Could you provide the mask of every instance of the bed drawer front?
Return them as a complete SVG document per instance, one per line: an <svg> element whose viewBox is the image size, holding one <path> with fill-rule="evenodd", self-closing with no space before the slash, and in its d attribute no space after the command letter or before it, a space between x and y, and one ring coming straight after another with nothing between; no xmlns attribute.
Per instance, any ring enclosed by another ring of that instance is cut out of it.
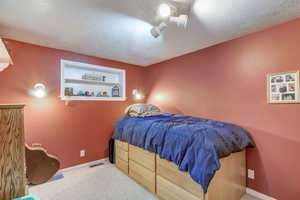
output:
<svg viewBox="0 0 300 200"><path fill-rule="evenodd" d="M129 171L129 176L131 177L140 184L142 185L151 192L154 193L155 193L155 184L156 186L155 177L155 172L151 171L139 164L135 162L130 160L129 163L130 166Z"/></svg>
<svg viewBox="0 0 300 200"><path fill-rule="evenodd" d="M123 160L124 161L128 162L128 151L125 151L125 150L121 148L117 145L116 148L116 157L118 157L118 158Z"/></svg>
<svg viewBox="0 0 300 200"><path fill-rule="evenodd" d="M193 194L198 197L203 198L203 191L202 193L201 185L192 180L190 176L187 172L183 172L178 169L177 165L164 159L159 158L159 156L156 156L156 165L157 175L158 175L181 187L185 190Z"/></svg>
<svg viewBox="0 0 300 200"><path fill-rule="evenodd" d="M204 200L203 198L199 198L188 192L164 178L160 176L157 176L156 178L157 184L156 193L157 191L157 196L162 200Z"/></svg>
<svg viewBox="0 0 300 200"><path fill-rule="evenodd" d="M143 166L149 170L153 171L154 173L155 169L155 154L146 150L143 149L132 145L129 145L129 160L132 160Z"/></svg>
<svg viewBox="0 0 300 200"><path fill-rule="evenodd" d="M123 149L123 150L128 152L129 146L129 144L125 142L118 140L116 140L116 146L122 149Z"/></svg>
<svg viewBox="0 0 300 200"><path fill-rule="evenodd" d="M126 174L128 174L129 168L128 162L125 161L121 159L117 156L116 157L116 167Z"/></svg>

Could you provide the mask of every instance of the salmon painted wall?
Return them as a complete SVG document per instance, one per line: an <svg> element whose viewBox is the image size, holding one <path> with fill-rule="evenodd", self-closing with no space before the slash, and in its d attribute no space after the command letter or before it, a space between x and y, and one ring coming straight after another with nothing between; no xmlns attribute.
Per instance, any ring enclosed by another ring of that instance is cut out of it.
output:
<svg viewBox="0 0 300 200"><path fill-rule="evenodd" d="M147 77L151 77L148 81L148 102L160 106L163 110L188 115L196 116L228 122L240 125L250 131L257 144L257 148L247 150L247 167L255 170L255 180L247 179L247 186L257 191L281 200L300 200L300 162L299 158L300 150L300 104L267 104L266 91L266 74L270 73L300 70L300 19L273 28L237 39L151 66L147 71Z"/></svg>
<svg viewBox="0 0 300 200"><path fill-rule="evenodd" d="M37 143L41 143L50 153L58 156L61 162L63 168L103 158L108 156L108 140L112 136L113 126L116 120L122 116L124 108L133 103L131 96L132 89L143 87L143 68L123 63L87 56L65 51L38 46L6 39L5 41L13 60L14 64L2 72L0 72L0 104L22 103L26 103L25 114L25 135L27 144ZM112 67L125 69L127 82L126 89L128 101L72 101L69 106L65 106L65 102L59 99L60 91L60 59L75 61ZM48 97L44 99L37 99L28 95L29 90L33 88L34 84L39 82L44 83L48 90ZM81 149L86 149L86 157L80 158L79 153Z"/></svg>

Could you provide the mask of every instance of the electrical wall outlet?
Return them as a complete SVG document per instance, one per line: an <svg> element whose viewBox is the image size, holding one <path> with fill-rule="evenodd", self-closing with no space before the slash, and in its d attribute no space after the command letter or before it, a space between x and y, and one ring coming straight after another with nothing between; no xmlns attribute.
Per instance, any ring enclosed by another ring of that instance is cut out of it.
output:
<svg viewBox="0 0 300 200"><path fill-rule="evenodd" d="M85 155L85 150L81 150L80 153L80 157L84 157Z"/></svg>
<svg viewBox="0 0 300 200"><path fill-rule="evenodd" d="M251 169L248 169L248 173L246 174L248 174L248 178L251 179L255 179L255 171Z"/></svg>

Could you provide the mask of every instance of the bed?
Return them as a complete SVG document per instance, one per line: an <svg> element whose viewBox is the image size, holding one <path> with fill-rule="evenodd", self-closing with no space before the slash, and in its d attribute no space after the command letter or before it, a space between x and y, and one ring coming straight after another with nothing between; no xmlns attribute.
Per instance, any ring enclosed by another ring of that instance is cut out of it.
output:
<svg viewBox="0 0 300 200"><path fill-rule="evenodd" d="M116 166L135 180L162 199L170 200L174 199L229 200L239 200L245 191L245 147L254 147L254 143L247 131L236 125L200 118L165 113L160 115L148 117L124 117L117 122L113 138L116 139Z"/></svg>

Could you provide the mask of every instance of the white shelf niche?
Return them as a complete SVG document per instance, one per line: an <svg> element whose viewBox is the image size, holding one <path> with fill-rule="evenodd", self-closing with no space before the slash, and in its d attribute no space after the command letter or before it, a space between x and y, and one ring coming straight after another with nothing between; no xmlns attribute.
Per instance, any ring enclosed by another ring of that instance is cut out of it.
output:
<svg viewBox="0 0 300 200"><path fill-rule="evenodd" d="M66 101L81 100L91 100L95 101L99 100L104 101L122 101L126 100L126 82L125 77L126 71L121 69L117 69L109 67L83 63L65 60L61 60L61 99ZM83 79L84 74L91 74L97 76L105 76L105 80L91 80ZM119 88L119 97L113 97L112 92L112 88L117 85ZM84 92L94 93L94 96L77 96L79 92L86 93ZM72 88L73 92L73 95L66 95L65 88ZM97 96L97 94L107 92L108 96Z"/></svg>

